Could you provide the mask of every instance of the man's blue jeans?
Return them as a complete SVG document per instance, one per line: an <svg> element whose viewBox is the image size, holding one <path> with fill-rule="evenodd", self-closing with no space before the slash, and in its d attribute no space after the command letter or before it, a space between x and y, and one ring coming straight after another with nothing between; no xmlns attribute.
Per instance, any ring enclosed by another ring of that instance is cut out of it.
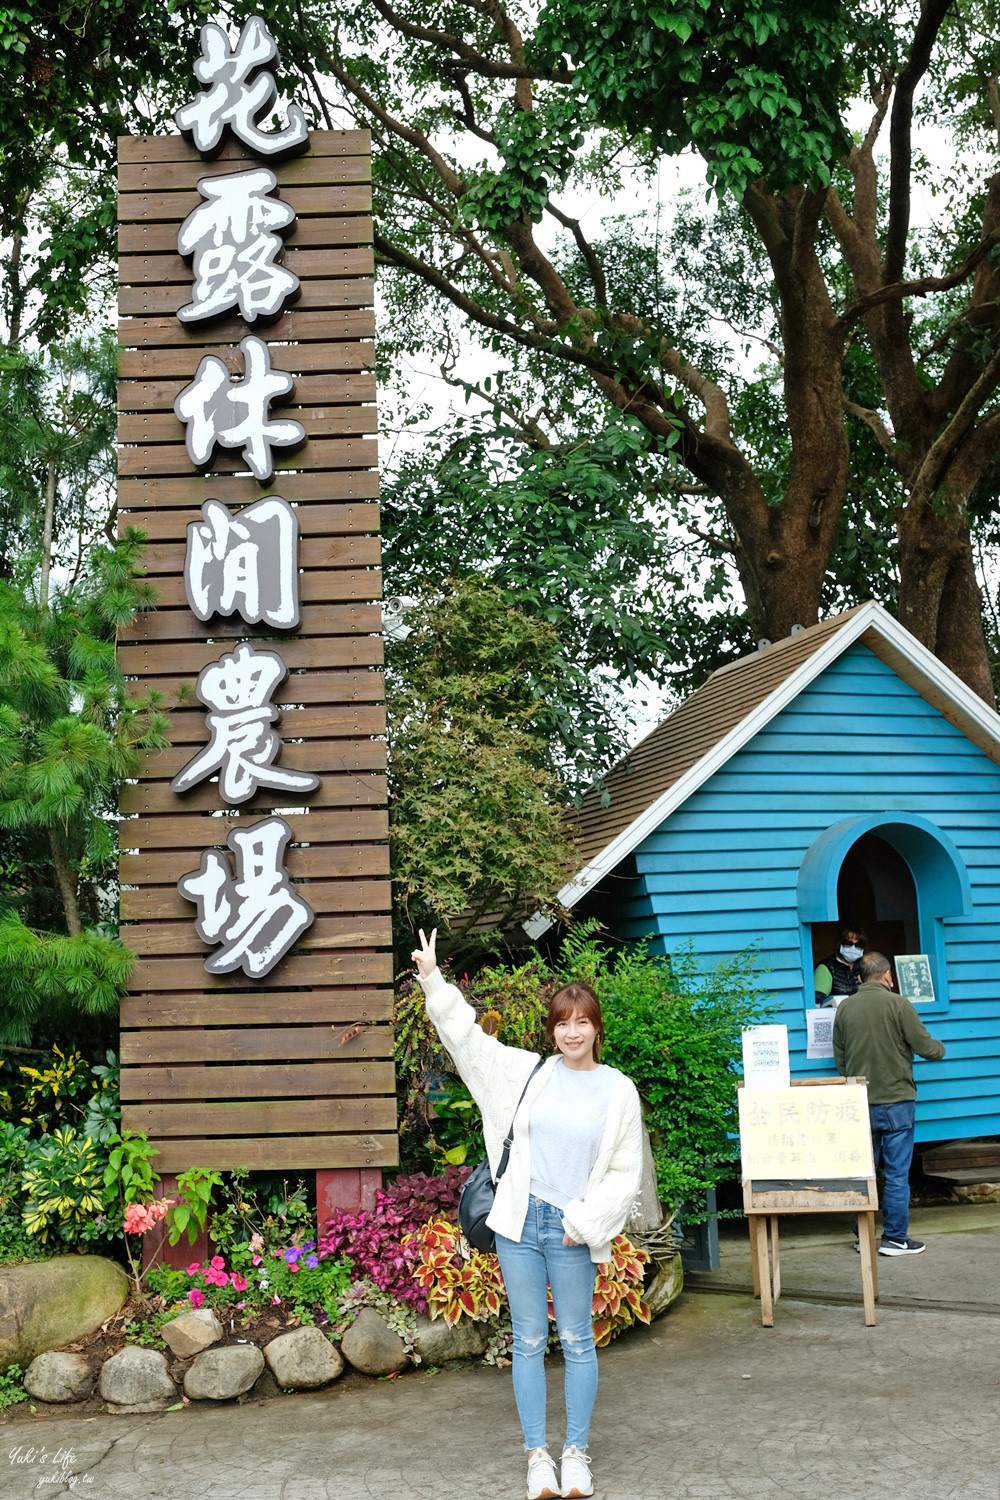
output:
<svg viewBox="0 0 1000 1500"><path fill-rule="evenodd" d="M915 1104L912 1100L888 1104L871 1104L869 1108L876 1169L881 1159L884 1175L882 1204L883 1220L883 1237L901 1242L907 1238L910 1195L909 1172L914 1145Z"/></svg>
<svg viewBox="0 0 1000 1500"><path fill-rule="evenodd" d="M593 1336L592 1307L596 1268L585 1245L563 1246L562 1211L532 1195L519 1243L497 1234L497 1249L512 1317L513 1335L512 1369L514 1392L526 1449L546 1446L546 1387L544 1359L549 1330L547 1290L550 1286L565 1366L566 1444L586 1447L598 1378L596 1353Z"/></svg>

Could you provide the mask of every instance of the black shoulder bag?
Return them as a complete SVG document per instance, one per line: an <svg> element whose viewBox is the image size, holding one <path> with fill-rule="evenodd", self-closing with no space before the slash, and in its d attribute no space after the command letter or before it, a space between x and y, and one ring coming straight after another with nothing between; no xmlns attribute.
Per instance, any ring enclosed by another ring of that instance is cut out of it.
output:
<svg viewBox="0 0 1000 1500"><path fill-rule="evenodd" d="M497 1184L507 1168L512 1143L514 1126L517 1112L533 1077L544 1064L545 1059L541 1058L529 1076L516 1106L504 1144L495 1180L491 1173L488 1155L474 1168L463 1187L458 1204L458 1216L459 1226L465 1238L474 1249L489 1253L495 1252L495 1233L485 1222L493 1208Z"/></svg>

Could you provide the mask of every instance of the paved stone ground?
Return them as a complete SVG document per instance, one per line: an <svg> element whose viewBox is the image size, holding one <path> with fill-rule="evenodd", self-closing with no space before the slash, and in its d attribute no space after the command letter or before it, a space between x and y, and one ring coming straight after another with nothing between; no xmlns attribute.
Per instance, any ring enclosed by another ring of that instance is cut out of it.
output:
<svg viewBox="0 0 1000 1500"><path fill-rule="evenodd" d="M905 1272L920 1270L924 1296L906 1305L880 1307L876 1328L865 1329L860 1306L781 1298L771 1330L760 1327L758 1306L744 1292L688 1292L662 1320L602 1352L600 1391L591 1444L599 1500L944 1500L1000 1500L1000 1360L998 1356L1000 1233L995 1214L941 1227L920 1261L880 1262L884 1292L908 1302ZM523 1473L509 1373L474 1367L238 1406L201 1406L150 1417L29 1416L22 1405L0 1425L0 1498L18 1500L73 1493L99 1500L475 1500L479 1497L524 1496ZM808 1259L805 1230L794 1241L803 1270L812 1265L813 1296L835 1271L847 1293L859 1275L857 1258L842 1236L813 1238L816 1260ZM556 1360L550 1369L550 1412L557 1410L562 1368Z"/></svg>

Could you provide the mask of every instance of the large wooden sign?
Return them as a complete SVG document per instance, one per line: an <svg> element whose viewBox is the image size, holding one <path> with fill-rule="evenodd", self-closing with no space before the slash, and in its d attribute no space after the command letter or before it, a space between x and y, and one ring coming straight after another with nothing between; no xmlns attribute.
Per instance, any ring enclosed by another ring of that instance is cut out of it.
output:
<svg viewBox="0 0 1000 1500"><path fill-rule="evenodd" d="M149 754L121 802L122 938L141 958L122 1012L122 1120L155 1142L161 1174L190 1167L377 1168L397 1162L391 1028L391 970L376 454L369 140L364 132L307 132L293 105L281 127L271 123L273 43L257 17L234 43L216 25L203 28L198 80L177 120L189 137L125 138L120 143L120 386L119 526L140 526L149 538L144 560L159 606L120 635L119 660L139 692L162 692L172 725L170 750Z"/></svg>

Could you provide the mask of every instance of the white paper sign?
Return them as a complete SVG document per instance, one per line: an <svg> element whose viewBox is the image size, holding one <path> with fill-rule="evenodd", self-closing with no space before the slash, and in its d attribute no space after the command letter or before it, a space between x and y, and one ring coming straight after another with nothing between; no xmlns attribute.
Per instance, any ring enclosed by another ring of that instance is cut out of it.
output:
<svg viewBox="0 0 1000 1500"><path fill-rule="evenodd" d="M833 1059L833 1027L836 1010L835 1006L806 1012L807 1044L806 1056L810 1059Z"/></svg>
<svg viewBox="0 0 1000 1500"><path fill-rule="evenodd" d="M746 1029L742 1032L744 1080L744 1088L751 1090L769 1090L789 1087L790 1075L787 1025L779 1024L768 1024Z"/></svg>

